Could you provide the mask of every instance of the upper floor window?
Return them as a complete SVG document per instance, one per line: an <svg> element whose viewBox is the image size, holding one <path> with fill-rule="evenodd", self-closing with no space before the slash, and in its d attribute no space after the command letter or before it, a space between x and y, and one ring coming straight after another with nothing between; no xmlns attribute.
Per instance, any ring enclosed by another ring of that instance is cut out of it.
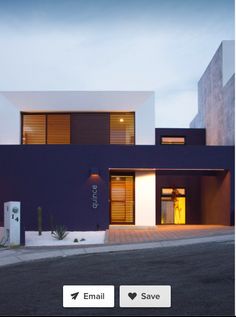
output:
<svg viewBox="0 0 236 317"><path fill-rule="evenodd" d="M110 144L134 144L134 113L111 113L110 116Z"/></svg>
<svg viewBox="0 0 236 317"><path fill-rule="evenodd" d="M185 143L185 137L171 136L165 136L161 137L161 144L164 145L173 145L171 144L184 145Z"/></svg>
<svg viewBox="0 0 236 317"><path fill-rule="evenodd" d="M134 113L129 113L125 112L119 113L87 112L82 112L78 113L37 113L33 114L25 113L22 114L22 144L131 144L129 145L135 144Z"/></svg>

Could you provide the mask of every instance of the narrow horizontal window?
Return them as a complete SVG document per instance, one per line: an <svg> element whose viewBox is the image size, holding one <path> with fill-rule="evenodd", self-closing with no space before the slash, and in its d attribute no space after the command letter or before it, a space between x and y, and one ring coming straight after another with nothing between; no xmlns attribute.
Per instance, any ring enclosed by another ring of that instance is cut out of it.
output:
<svg viewBox="0 0 236 317"><path fill-rule="evenodd" d="M185 137L176 137L164 136L166 137L161 137L161 144L171 144L184 145L185 143Z"/></svg>

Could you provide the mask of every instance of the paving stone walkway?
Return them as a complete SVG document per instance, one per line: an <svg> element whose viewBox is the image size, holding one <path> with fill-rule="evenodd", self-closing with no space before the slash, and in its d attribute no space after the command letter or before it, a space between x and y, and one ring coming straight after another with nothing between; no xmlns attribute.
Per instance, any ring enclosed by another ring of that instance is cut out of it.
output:
<svg viewBox="0 0 236 317"><path fill-rule="evenodd" d="M173 240L191 238L203 237L207 237L217 235L234 234L234 226L205 225L161 225L148 229L138 229L133 226L125 226L123 230L121 226L110 226L109 230L107 230L106 237L106 243L109 244L138 243L143 242L148 242L168 240Z"/></svg>

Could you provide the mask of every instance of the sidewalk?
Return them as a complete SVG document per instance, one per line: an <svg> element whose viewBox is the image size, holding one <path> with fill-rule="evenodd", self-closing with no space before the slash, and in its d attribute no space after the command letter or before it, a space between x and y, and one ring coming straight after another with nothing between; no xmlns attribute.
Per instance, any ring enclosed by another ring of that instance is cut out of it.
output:
<svg viewBox="0 0 236 317"><path fill-rule="evenodd" d="M161 248L166 247L174 247L198 244L203 243L234 243L234 234L230 233L229 234L200 237L180 239L168 240L152 242L136 243L116 244L98 245L94 246L68 247L22 247L14 249L0 249L0 268L7 265L23 263L30 261L40 260L65 257L78 255L91 254L111 252L128 251L147 249Z"/></svg>

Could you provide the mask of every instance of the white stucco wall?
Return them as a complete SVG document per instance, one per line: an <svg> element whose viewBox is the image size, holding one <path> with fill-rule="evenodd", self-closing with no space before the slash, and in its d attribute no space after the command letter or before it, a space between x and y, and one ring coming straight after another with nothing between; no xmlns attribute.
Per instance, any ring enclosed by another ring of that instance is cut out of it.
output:
<svg viewBox="0 0 236 317"><path fill-rule="evenodd" d="M19 144L20 140L20 111L31 112L68 112L72 111L117 112L135 112L135 131L136 135L135 140L137 145L155 145L155 101L153 92L135 91L52 91L32 92L0 92L0 115L4 124L2 128L3 132L1 138L1 144ZM12 130L8 133L6 121L11 122Z"/></svg>
<svg viewBox="0 0 236 317"><path fill-rule="evenodd" d="M138 107L136 111L135 121L136 143L138 145L155 145L155 105L154 94L153 94L144 102L142 106Z"/></svg>
<svg viewBox="0 0 236 317"><path fill-rule="evenodd" d="M135 226L156 226L156 176L155 171L136 171L135 174Z"/></svg>
<svg viewBox="0 0 236 317"><path fill-rule="evenodd" d="M20 140L20 111L10 102L5 97L0 94L0 144L19 144Z"/></svg>

